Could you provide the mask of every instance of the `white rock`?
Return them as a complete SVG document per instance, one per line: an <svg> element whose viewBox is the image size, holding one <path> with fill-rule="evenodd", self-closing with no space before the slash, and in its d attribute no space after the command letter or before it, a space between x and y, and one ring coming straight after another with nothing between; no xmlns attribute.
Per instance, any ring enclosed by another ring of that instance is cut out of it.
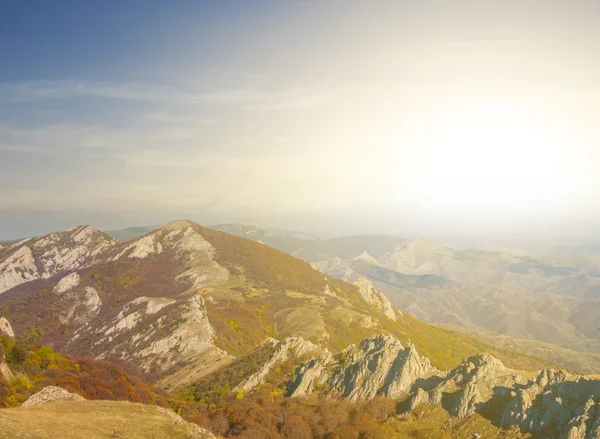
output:
<svg viewBox="0 0 600 439"><path fill-rule="evenodd" d="M66 390L59 387L53 386L48 386L28 398L23 404L23 406L31 406L43 404L58 401L64 401L68 400L77 401L85 401L85 399L79 395L69 392Z"/></svg>
<svg viewBox="0 0 600 439"><path fill-rule="evenodd" d="M15 334L9 321L4 317L0 317L0 336L6 336L13 339L15 338Z"/></svg>
<svg viewBox="0 0 600 439"><path fill-rule="evenodd" d="M54 288L53 291L58 294L63 293L72 289L77 286L80 282L80 276L76 271L66 276L61 279Z"/></svg>
<svg viewBox="0 0 600 439"><path fill-rule="evenodd" d="M359 290L360 294L365 301L385 314L387 318L396 321L396 311L389 301L383 294L376 290L370 280L365 278L360 278L355 283Z"/></svg>
<svg viewBox="0 0 600 439"><path fill-rule="evenodd" d="M291 337L282 342L269 338L255 349L261 349L268 344L274 351L269 360L260 367L258 371L244 379L234 390L242 390L247 392L253 390L260 385L266 382L269 374L273 371L274 368L281 365L291 357L299 358L305 355L322 351L322 349L310 342L305 340L301 337Z"/></svg>

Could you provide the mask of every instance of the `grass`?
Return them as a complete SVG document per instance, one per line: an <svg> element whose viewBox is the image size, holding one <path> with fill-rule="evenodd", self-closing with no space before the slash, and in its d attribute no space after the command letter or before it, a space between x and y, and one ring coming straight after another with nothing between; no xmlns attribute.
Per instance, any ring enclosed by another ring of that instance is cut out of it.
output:
<svg viewBox="0 0 600 439"><path fill-rule="evenodd" d="M177 424L167 415L158 411L157 407L124 402L92 401L77 402L73 401L62 401L35 406L0 410L0 438L11 438L44 439L48 438L77 439L83 438L90 439L124 438L129 439L186 439L199 438L192 425L187 423Z"/></svg>
<svg viewBox="0 0 600 439"><path fill-rule="evenodd" d="M482 438L491 439L521 439L528 438L531 436L520 433L518 430L503 430L493 425L489 420L485 419L479 415L474 415L464 419L459 419L451 416L443 409L439 407L421 406L416 409L411 415L398 421L394 421L395 425L395 430L400 438L432 439L474 438L476 434L480 434Z"/></svg>

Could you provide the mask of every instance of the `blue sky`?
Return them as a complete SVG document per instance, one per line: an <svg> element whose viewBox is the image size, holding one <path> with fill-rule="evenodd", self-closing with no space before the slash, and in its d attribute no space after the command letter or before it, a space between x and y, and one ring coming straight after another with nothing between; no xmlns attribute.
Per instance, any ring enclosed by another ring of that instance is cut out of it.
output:
<svg viewBox="0 0 600 439"><path fill-rule="evenodd" d="M326 2L312 1L0 1L0 239L38 234L83 223L106 229L188 218L204 223L232 221L293 228L402 233L426 225L428 230L511 229L516 223L523 231L549 218L554 231L560 225L591 224L600 216L598 130L600 67L600 3L591 1L427 1Z"/></svg>

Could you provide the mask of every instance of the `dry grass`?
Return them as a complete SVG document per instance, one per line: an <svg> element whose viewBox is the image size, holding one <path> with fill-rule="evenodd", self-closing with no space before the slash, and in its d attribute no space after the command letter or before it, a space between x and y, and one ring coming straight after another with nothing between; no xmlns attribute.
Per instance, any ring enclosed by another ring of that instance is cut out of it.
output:
<svg viewBox="0 0 600 439"><path fill-rule="evenodd" d="M185 423L177 425L169 416L158 411L155 406L142 405L124 402L100 401L87 401L81 402L63 401L35 406L0 410L0 438L11 438L44 439L48 438L75 439L107 439L112 438L135 439L185 439L200 438L194 431L191 424Z"/></svg>
<svg viewBox="0 0 600 439"><path fill-rule="evenodd" d="M439 439L472 438L478 434L487 439L524 439L531 437L516 430L504 430L493 425L489 420L485 419L479 415L474 415L464 419L459 419L451 416L443 409L439 407L423 406L417 408L414 413L398 422L395 429L399 437L403 438L426 439Z"/></svg>

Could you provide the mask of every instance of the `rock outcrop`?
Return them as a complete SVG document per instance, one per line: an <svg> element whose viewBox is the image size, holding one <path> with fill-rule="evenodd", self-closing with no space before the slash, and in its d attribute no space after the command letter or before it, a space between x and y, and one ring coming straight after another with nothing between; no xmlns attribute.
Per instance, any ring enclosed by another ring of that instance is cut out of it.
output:
<svg viewBox="0 0 600 439"><path fill-rule="evenodd" d="M0 377L4 378L5 381L10 382L13 378L14 380L14 375L6 363L6 361L4 349L2 344L0 344Z"/></svg>
<svg viewBox="0 0 600 439"><path fill-rule="evenodd" d="M23 404L23 406L31 406L53 402L58 401L64 401L68 400L73 401L84 401L85 399L79 395L69 392L66 390L59 387L53 386L48 386L29 397Z"/></svg>
<svg viewBox="0 0 600 439"><path fill-rule="evenodd" d="M371 281L365 278L360 278L355 283L363 299L369 304L373 306L385 314L390 319L396 321L396 313L394 308L386 297L380 292L375 289Z"/></svg>
<svg viewBox="0 0 600 439"><path fill-rule="evenodd" d="M228 356L226 352L216 347L213 342L215 332L209 322L204 304L204 299L197 294L188 299L154 298L140 297L126 304L112 317L98 322L94 321L80 328L66 348L68 352L91 355L100 359L117 359L136 364L142 371L147 372L153 369L162 373L171 372L190 363L201 360L207 363L204 369L205 374L211 372L211 365Z"/></svg>
<svg viewBox="0 0 600 439"><path fill-rule="evenodd" d="M396 339L389 336L382 335L365 339L358 345L352 345L342 352L336 355L326 352L297 368L295 379L289 384L288 396L305 396L316 391L327 397L346 398L353 400L369 399L379 395L397 398L409 392L415 381L427 378L439 372L432 367L429 360L420 356L413 345L404 346Z"/></svg>
<svg viewBox="0 0 600 439"><path fill-rule="evenodd" d="M4 317L0 317L0 336L5 336L13 339L15 338L15 334L9 321Z"/></svg>
<svg viewBox="0 0 600 439"><path fill-rule="evenodd" d="M499 424L505 427L518 427L522 430L543 438L552 436L561 439L600 439L600 380L591 380L584 377L573 376L562 371L545 370L540 372L536 379L529 381L526 385L513 388L508 395L509 401L506 405Z"/></svg>
<svg viewBox="0 0 600 439"><path fill-rule="evenodd" d="M379 395L397 398L407 395L405 408L410 411L424 404L441 406L454 416L466 418L477 413L489 419L495 424L507 429L517 428L540 439L600 439L600 380L571 375L563 371L544 370L534 379L527 380L516 371L505 367L501 361L488 354L480 354L464 360L459 366L448 372L440 372L431 367L428 359L420 356L413 346L403 347L398 340L388 336L380 336L364 339L358 346L352 345L336 356L326 352L301 365L296 371L295 377L289 384L289 396L304 396L314 393L327 397L356 400L369 399Z"/></svg>
<svg viewBox="0 0 600 439"><path fill-rule="evenodd" d="M241 390L247 392L253 390L266 382L270 373L278 366L282 365L287 361L299 359L309 354L313 354L324 351L323 349L312 343L303 339L302 337L292 337L280 342L272 338L269 338L255 349L260 349L267 343L273 351L268 361L263 364L258 371L247 377L237 386L235 390Z"/></svg>
<svg viewBox="0 0 600 439"><path fill-rule="evenodd" d="M410 399L411 410L423 403L427 403L435 405L442 405L450 414L462 418L468 417L481 410L494 395L495 389L507 389L526 382L517 372L507 368L496 358L488 354L482 354L465 359L459 366L451 371L445 376L433 380L430 384L417 385L416 391Z"/></svg>
<svg viewBox="0 0 600 439"><path fill-rule="evenodd" d="M102 302L95 288L88 286L80 286L80 276L76 271L62 278L54 288L53 292L57 297L56 301L58 305L59 315L58 317L61 323L65 324L70 323L77 323L82 324L87 322L99 312Z"/></svg>

